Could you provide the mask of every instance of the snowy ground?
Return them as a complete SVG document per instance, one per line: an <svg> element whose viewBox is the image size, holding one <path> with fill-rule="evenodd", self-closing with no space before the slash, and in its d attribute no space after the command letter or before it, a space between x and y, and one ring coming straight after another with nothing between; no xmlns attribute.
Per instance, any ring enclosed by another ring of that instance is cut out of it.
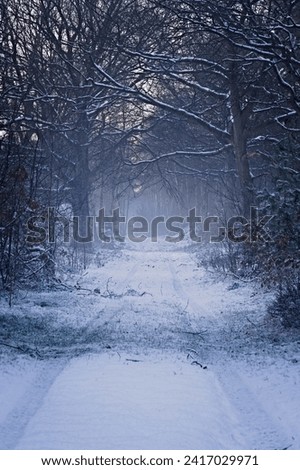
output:
<svg viewBox="0 0 300 470"><path fill-rule="evenodd" d="M76 283L77 289L62 288L55 291L21 295L12 310L1 302L0 411L0 449L300 449L300 339L296 332L282 331L266 317L266 305L271 296L250 284L206 272L189 252L154 243L129 247L119 253L111 253L111 259L102 267L89 269ZM71 286L76 281L69 279L62 282Z"/></svg>

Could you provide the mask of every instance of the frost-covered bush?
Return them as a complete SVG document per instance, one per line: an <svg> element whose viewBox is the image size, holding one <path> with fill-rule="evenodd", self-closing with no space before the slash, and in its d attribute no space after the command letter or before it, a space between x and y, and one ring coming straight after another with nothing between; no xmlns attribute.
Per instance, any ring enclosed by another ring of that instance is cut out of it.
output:
<svg viewBox="0 0 300 470"><path fill-rule="evenodd" d="M299 162L300 144L293 143L293 145L288 141L285 146L274 159L273 164L270 169L273 177L273 188L261 191L258 198L262 210L273 217L268 225L271 233L272 241L259 246L256 255L260 263L265 279L266 283L281 286L284 280L297 278L296 274L299 270L300 266L300 182Z"/></svg>
<svg viewBox="0 0 300 470"><path fill-rule="evenodd" d="M236 274L240 273L242 265L242 252L241 247L236 244L229 242L225 241L221 243L206 245L206 250L202 250L201 257L201 263L205 268L211 267L215 270L225 272L223 273L230 272Z"/></svg>
<svg viewBox="0 0 300 470"><path fill-rule="evenodd" d="M290 280L290 282L286 281L279 286L277 295L273 303L269 307L268 311L272 316L279 317L285 327L293 327L300 328L300 276L299 274L297 281Z"/></svg>
<svg viewBox="0 0 300 470"><path fill-rule="evenodd" d="M270 286L274 286L277 292L276 299L269 309L271 314L281 318L283 324L288 327L300 327L300 207L300 187L299 156L300 146L295 146L288 151L279 154L274 166L274 176L275 180L274 189L270 192L261 193L261 203L268 213L274 216L270 224L273 239L272 242L261 245L257 251L256 257L260 264L262 282Z"/></svg>

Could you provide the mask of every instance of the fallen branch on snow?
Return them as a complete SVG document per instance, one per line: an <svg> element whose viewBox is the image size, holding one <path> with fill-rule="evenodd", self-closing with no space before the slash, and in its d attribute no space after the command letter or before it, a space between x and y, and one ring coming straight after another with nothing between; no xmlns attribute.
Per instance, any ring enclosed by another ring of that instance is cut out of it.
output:
<svg viewBox="0 0 300 470"><path fill-rule="evenodd" d="M185 334L196 335L200 337L204 342L205 340L205 339L202 335L207 331L201 332L185 331L180 331L180 333Z"/></svg>
<svg viewBox="0 0 300 470"><path fill-rule="evenodd" d="M207 370L207 366L203 366L202 364L195 360L190 364L193 365L197 365L201 367L201 368L205 370L206 368Z"/></svg>
<svg viewBox="0 0 300 470"><path fill-rule="evenodd" d="M36 355L39 357L42 357L38 350L34 350L28 347L25 348L20 346L15 346L7 343L1 342L0 341L0 345L14 349L18 350L25 354Z"/></svg>
<svg viewBox="0 0 300 470"><path fill-rule="evenodd" d="M210 271L212 270L206 269L206 271L212 274L218 274L226 276L231 276L237 279L242 282L246 283L250 283L253 282L259 278L255 277L257 278L248 279L244 279L240 277L234 273L230 272L226 272L217 270Z"/></svg>

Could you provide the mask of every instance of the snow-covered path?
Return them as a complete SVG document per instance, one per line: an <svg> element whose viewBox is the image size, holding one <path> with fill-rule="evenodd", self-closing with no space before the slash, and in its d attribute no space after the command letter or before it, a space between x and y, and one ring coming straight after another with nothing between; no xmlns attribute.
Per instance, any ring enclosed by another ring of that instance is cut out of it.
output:
<svg viewBox="0 0 300 470"><path fill-rule="evenodd" d="M300 448L299 366L297 362L279 361L267 355L252 362L251 348L235 356L236 350L246 348L247 339L238 337L242 330L236 327L237 317L243 313L252 318L253 293L248 285L232 291L227 281L210 278L186 252L154 249L147 246L144 250L127 250L102 268L90 270L81 283L82 297L74 303L78 310L64 307L64 322L75 322L81 329L80 343L89 345L89 352L73 354L78 357L63 357L27 363L26 381L20 372L20 365L4 369L0 379L7 382L0 395L3 410L0 414L0 447L24 449L273 449ZM10 388L19 388L24 392L12 394ZM28 379L28 370L32 375L32 380Z"/></svg>
<svg viewBox="0 0 300 470"><path fill-rule="evenodd" d="M241 448L245 445L239 433L237 417L234 409L228 402L213 373L209 372L205 374L188 365L169 359L159 360L152 356L142 359L140 363L103 355L86 357L73 360L55 382L45 398L43 405L32 419L19 442L17 447L23 449L65 448L102 449L153 449Z"/></svg>

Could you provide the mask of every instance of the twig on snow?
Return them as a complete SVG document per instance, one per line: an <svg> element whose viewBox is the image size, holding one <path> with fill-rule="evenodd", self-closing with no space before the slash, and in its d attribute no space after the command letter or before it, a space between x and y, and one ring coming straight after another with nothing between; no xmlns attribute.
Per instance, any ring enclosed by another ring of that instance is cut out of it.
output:
<svg viewBox="0 0 300 470"><path fill-rule="evenodd" d="M205 370L206 368L207 370L207 366L203 366L202 364L195 360L190 364L193 365L197 365L201 367L201 368Z"/></svg>

